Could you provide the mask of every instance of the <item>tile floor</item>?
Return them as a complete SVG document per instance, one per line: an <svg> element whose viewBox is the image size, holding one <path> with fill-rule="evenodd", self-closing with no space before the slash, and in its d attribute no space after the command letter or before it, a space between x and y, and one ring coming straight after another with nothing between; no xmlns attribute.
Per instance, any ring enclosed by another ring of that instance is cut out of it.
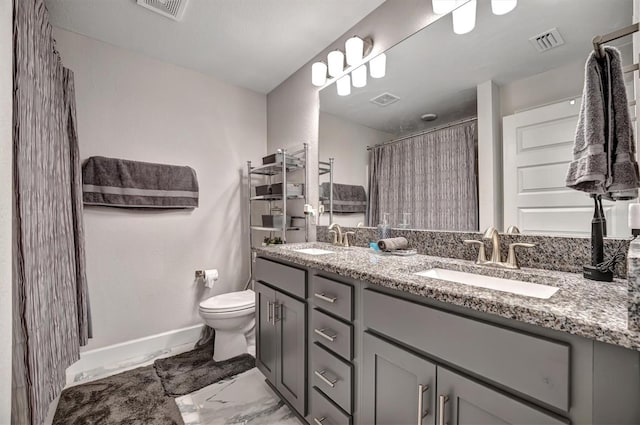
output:
<svg viewBox="0 0 640 425"><path fill-rule="evenodd" d="M261 373L255 368L231 378L214 384L193 393L175 399L186 425L298 425L302 424L286 405L280 400L266 383ZM67 387L96 380L135 368L150 365L157 359L172 356L193 349L193 343L169 349L158 351L145 356L98 368L74 375L67 375ZM48 425L52 423L58 401L57 398L50 406L48 416L43 424Z"/></svg>

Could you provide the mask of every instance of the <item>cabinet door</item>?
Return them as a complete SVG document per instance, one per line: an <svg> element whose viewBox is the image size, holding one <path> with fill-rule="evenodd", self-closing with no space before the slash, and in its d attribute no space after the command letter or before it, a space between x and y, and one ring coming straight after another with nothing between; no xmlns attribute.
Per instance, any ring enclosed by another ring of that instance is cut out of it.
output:
<svg viewBox="0 0 640 425"><path fill-rule="evenodd" d="M276 323L274 317L275 301L275 290L257 281L255 283L256 304L256 364L258 368L272 384L276 385L277 347L277 332Z"/></svg>
<svg viewBox="0 0 640 425"><path fill-rule="evenodd" d="M364 357L363 372L361 423L378 425L435 424L435 400L436 368L435 364L399 347L365 332L363 353Z"/></svg>
<svg viewBox="0 0 640 425"><path fill-rule="evenodd" d="M439 423L452 425L527 424L544 425L549 424L560 425L568 422L543 411L532 407L518 400L444 368L438 367L437 399Z"/></svg>
<svg viewBox="0 0 640 425"><path fill-rule="evenodd" d="M306 318L306 304L282 293L276 292L276 319L279 333L278 346L278 359L276 387L280 392L295 408L301 415L306 416L306 329L307 325Z"/></svg>

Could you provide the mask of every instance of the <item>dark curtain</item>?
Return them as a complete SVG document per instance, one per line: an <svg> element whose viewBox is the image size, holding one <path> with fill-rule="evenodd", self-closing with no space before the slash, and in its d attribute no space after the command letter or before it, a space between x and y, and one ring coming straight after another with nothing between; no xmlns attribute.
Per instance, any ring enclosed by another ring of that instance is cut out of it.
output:
<svg viewBox="0 0 640 425"><path fill-rule="evenodd" d="M79 349L90 337L88 298L85 265L81 191L81 181L72 72L63 67L53 39L44 0L20 0L14 2L14 122L13 164L14 168L14 240L13 323L12 424L39 424L43 422L50 403L65 386L65 369L79 358Z"/></svg>
<svg viewBox="0 0 640 425"><path fill-rule="evenodd" d="M404 212L411 213L410 223L412 228L433 230L478 231L477 153L476 148L476 121L469 122L415 136L398 142L374 147L370 153L369 180L370 197L368 217L370 226L375 226L381 222L384 213L389 213L392 226L401 223Z"/></svg>

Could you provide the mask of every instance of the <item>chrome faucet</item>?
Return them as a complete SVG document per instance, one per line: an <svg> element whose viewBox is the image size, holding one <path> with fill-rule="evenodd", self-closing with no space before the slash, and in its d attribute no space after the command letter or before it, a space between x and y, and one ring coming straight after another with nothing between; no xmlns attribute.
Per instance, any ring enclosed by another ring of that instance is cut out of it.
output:
<svg viewBox="0 0 640 425"><path fill-rule="evenodd" d="M480 240L463 240L464 244L469 245L478 245L479 247L478 257L475 263L479 265L511 269L518 269L520 268L515 249L519 247L532 248L537 244L527 243L513 243L509 244L508 256L506 262L502 262L501 258L500 239L499 234L496 228L491 226L484 232L483 239L490 239L492 242L492 253L490 261L486 259L485 244Z"/></svg>
<svg viewBox="0 0 640 425"><path fill-rule="evenodd" d="M334 222L328 228L330 234L333 234L333 242L332 240L333 245L338 245L342 246L344 243L343 238L344 238L341 226L338 224Z"/></svg>
<svg viewBox="0 0 640 425"><path fill-rule="evenodd" d="M492 243L492 253L491 257L490 262L495 263L501 263L500 242L499 234L496 228L491 225L485 232L482 239L491 239Z"/></svg>

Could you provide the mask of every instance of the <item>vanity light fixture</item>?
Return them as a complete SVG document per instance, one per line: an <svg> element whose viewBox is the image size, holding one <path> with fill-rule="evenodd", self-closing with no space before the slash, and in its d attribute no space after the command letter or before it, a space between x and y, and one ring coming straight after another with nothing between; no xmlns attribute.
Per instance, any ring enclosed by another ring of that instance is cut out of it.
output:
<svg viewBox="0 0 640 425"><path fill-rule="evenodd" d="M327 80L327 64L321 61L313 64L312 67L312 84L317 87L321 87L325 85Z"/></svg>
<svg viewBox="0 0 640 425"><path fill-rule="evenodd" d="M344 53L339 50L334 50L329 53L327 57L328 61L328 72L331 77L336 77L342 73L344 69Z"/></svg>
<svg viewBox="0 0 640 425"><path fill-rule="evenodd" d="M357 36L353 36L345 42L346 62L348 66L356 66L360 64L364 58L371 52L373 45L371 38L367 38L363 39Z"/></svg>
<svg viewBox="0 0 640 425"><path fill-rule="evenodd" d="M350 95L351 91L351 79L349 74L347 74L338 79L336 83L337 89L337 94L340 96L346 96Z"/></svg>
<svg viewBox="0 0 640 425"><path fill-rule="evenodd" d="M386 74L386 54L382 53L372 59L369 63L370 76L373 78L383 78Z"/></svg>
<svg viewBox="0 0 640 425"><path fill-rule="evenodd" d="M432 0L432 9L434 14L441 15L447 14L453 10L459 4L460 0Z"/></svg>
<svg viewBox="0 0 640 425"><path fill-rule="evenodd" d="M470 0L453 11L453 29L456 34L465 34L471 32L475 28L476 18L477 0Z"/></svg>
<svg viewBox="0 0 640 425"><path fill-rule="evenodd" d="M494 15L503 15L508 13L512 11L517 5L517 0L491 0L492 11Z"/></svg>
<svg viewBox="0 0 640 425"><path fill-rule="evenodd" d="M351 75L352 83L353 87L357 88L361 88L366 86L367 82L367 68L365 63L352 71Z"/></svg>

